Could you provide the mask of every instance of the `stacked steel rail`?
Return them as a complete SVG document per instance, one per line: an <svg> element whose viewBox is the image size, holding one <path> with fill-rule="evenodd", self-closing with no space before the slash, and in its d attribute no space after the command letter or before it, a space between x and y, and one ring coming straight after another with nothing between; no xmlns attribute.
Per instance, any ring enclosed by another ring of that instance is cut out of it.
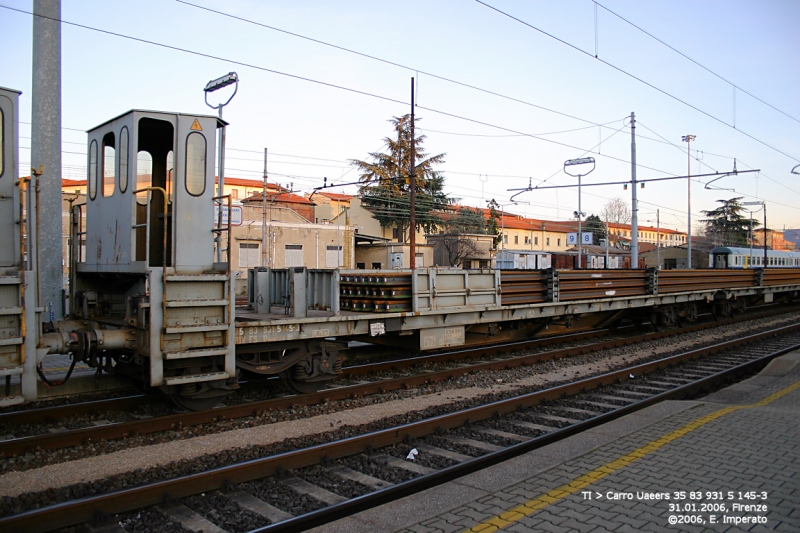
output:
<svg viewBox="0 0 800 533"><path fill-rule="evenodd" d="M341 290L340 305L342 310L361 312L394 312L411 310L412 286L412 275L408 273L371 273L362 275L344 274L340 275L340 284Z"/></svg>

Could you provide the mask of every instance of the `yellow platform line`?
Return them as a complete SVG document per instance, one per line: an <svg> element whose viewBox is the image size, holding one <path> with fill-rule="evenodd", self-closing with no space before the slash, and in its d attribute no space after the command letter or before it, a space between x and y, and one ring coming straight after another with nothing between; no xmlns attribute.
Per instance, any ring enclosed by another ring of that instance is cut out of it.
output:
<svg viewBox="0 0 800 533"><path fill-rule="evenodd" d="M727 414L743 409L762 407L795 390L800 387L799 381L767 397L756 403L748 405L726 407L699 418L613 461L599 467L557 488L551 490L514 508L463 531L462 533L489 533L502 529L531 514L582 490L594 483L636 461L656 451L667 444Z"/></svg>

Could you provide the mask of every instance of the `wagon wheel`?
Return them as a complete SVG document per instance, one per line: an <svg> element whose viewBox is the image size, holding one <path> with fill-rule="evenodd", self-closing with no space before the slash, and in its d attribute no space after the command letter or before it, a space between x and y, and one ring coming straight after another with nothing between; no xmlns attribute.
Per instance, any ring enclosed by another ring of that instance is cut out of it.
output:
<svg viewBox="0 0 800 533"><path fill-rule="evenodd" d="M295 376L294 366L280 373L280 375L287 387L299 394L308 394L318 392L325 384L329 380L317 381L309 381L298 379Z"/></svg>
<svg viewBox="0 0 800 533"><path fill-rule="evenodd" d="M218 406L223 398L223 396L203 397L201 398L185 396L175 393L177 394L170 394L170 399L179 407L191 411L199 411L212 409Z"/></svg>

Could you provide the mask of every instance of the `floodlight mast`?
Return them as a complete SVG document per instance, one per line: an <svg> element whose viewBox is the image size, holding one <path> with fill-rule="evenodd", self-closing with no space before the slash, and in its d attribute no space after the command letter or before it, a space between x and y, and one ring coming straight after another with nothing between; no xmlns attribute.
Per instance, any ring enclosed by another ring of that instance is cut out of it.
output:
<svg viewBox="0 0 800 533"><path fill-rule="evenodd" d="M576 213L578 220L578 268L582 268L582 241L581 222L583 214L581 210L581 177L590 174L595 168L595 160L592 156L564 161L564 173L570 176L578 177L578 210ZM579 165L583 165L584 164L591 164L592 168L584 173L572 174L567 171L567 167Z"/></svg>
<svg viewBox="0 0 800 533"><path fill-rule="evenodd" d="M227 75L208 82L204 89L205 104L213 109L218 109L218 115L221 121L223 114L223 107L229 104L238 91L238 85L239 79L236 72L229 72ZM225 150L226 128L224 124L219 129L219 150L218 175L217 196L221 198L224 194L224 160ZM213 107L208 101L208 94L234 84L234 91L226 101ZM218 233L215 239L216 247L216 258L217 262L221 262L221 235ZM220 200L220 221L221 221L223 207ZM230 251L228 251L228 259L230 262ZM266 202L266 197L262 199Z"/></svg>

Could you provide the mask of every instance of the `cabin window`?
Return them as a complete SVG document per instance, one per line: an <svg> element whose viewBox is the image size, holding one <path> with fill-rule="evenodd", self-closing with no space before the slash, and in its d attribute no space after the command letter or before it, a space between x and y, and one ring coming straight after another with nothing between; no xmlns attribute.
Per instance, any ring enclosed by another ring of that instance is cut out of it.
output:
<svg viewBox="0 0 800 533"><path fill-rule="evenodd" d="M115 190L116 184L116 175L115 177L116 165L115 134L112 131L104 136L102 141L103 151L102 169L103 183L103 196L108 197L112 196Z"/></svg>
<svg viewBox="0 0 800 533"><path fill-rule="evenodd" d="M0 109L0 177L2 177L4 173L4 153L5 149L4 128L4 115L2 109Z"/></svg>
<svg viewBox="0 0 800 533"><path fill-rule="evenodd" d="M123 127L120 133L119 160L119 180L120 192L123 193L127 190L128 182L128 168L129 146L129 132L127 127Z"/></svg>
<svg viewBox="0 0 800 533"><path fill-rule="evenodd" d="M167 197L171 203L172 200L174 171L174 151L169 151L167 155L166 166L166 181L165 181Z"/></svg>
<svg viewBox="0 0 800 533"><path fill-rule="evenodd" d="M98 148L97 141L93 140L90 146L89 155L89 173L88 182L89 196L92 201L96 198L97 190L97 166Z"/></svg>
<svg viewBox="0 0 800 533"><path fill-rule="evenodd" d="M149 152L141 151L137 155L137 178L136 189L140 190L148 188L152 186L153 159ZM142 205L146 205L147 191L144 191L136 194L137 202Z"/></svg>
<svg viewBox="0 0 800 533"><path fill-rule="evenodd" d="M200 196L205 192L206 182L206 159L207 143L205 138L200 132L193 132L187 137L186 146L185 183L187 192L193 196Z"/></svg>

